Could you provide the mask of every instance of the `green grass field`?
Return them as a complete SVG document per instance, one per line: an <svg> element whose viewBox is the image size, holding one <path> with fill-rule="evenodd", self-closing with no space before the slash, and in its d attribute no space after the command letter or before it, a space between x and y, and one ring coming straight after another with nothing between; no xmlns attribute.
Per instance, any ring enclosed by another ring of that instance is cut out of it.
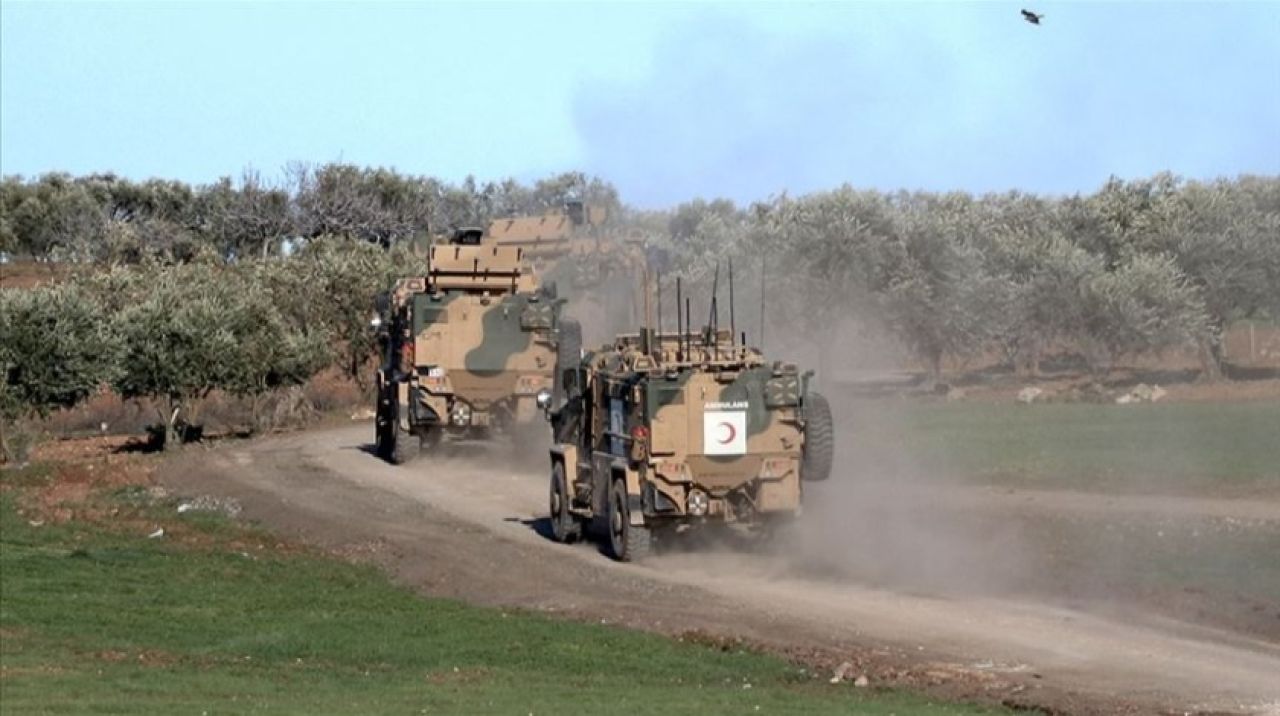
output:
<svg viewBox="0 0 1280 716"><path fill-rule="evenodd" d="M853 464L891 475L898 471L1045 488L1073 488L1164 493L1280 489L1280 402L1204 403L1163 403L1122 406L1090 404L1013 405L974 402L924 403L877 400L858 403L853 415L844 416L854 433L849 453Z"/></svg>
<svg viewBox="0 0 1280 716"><path fill-rule="evenodd" d="M574 713L583 712L961 714L985 712L970 706L932 704L916 695L834 686L772 656L723 650L630 631L425 599L392 584L378 571L298 550L281 553L246 546L275 540L230 521L189 514L182 519L193 539L144 539L139 529L122 530L111 521L34 526L16 512L16 503L54 478L57 470L41 466L0 474L0 705L6 713ZM976 482L1141 492L1247 491L1280 487L1280 403L1032 406L874 401L850 418L856 440L846 442L860 469L946 475ZM1159 536L1124 532L1125 544L1141 537L1168 548L1138 550L1164 565L1156 572L1180 575L1188 558L1219 543L1175 531ZM139 491L127 489L93 498L99 506L173 522L173 505L150 505ZM1273 584L1236 584L1239 566L1212 553L1210 582L1227 580L1249 594ZM1267 532L1238 555L1248 563L1275 543ZM1112 552L1109 533L1098 533L1102 544L1084 551ZM1117 559L1114 570L1129 580L1134 566Z"/></svg>
<svg viewBox="0 0 1280 716"><path fill-rule="evenodd" d="M167 538L154 540L83 522L34 527L15 509L22 479L14 478L0 496L0 699L5 713L498 713L515 714L618 713L759 713L968 714L987 712L975 707L933 704L915 695L831 685L774 656L728 651L605 626L582 624L422 598L392 584L378 571L303 552L280 554L243 546L267 538L224 520L197 516L181 545ZM125 514L148 514L129 490L112 497ZM173 521L172 504L162 514Z"/></svg>

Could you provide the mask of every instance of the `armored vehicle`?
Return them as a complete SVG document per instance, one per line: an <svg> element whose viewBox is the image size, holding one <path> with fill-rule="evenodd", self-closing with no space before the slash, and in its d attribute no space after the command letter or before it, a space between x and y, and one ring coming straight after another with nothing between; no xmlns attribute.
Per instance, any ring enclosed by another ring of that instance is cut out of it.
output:
<svg viewBox="0 0 1280 716"><path fill-rule="evenodd" d="M646 268L647 258L644 236L635 230L626 230L611 221L607 207L570 200L563 208L550 210L539 215L502 218L492 221L484 233L484 242L506 247L519 247L542 275L569 287L575 299L575 314L608 335L635 326L639 321L640 297L635 276Z"/></svg>
<svg viewBox="0 0 1280 716"><path fill-rule="evenodd" d="M573 279L592 286L602 281L599 269L627 278L628 283L644 262L644 239L639 233L623 231L611 225L607 207L570 200L561 209L553 209L539 215L500 218L492 221L484 233L484 242L505 246L515 246L524 249L524 254L541 272L548 273L564 260L575 260L578 275Z"/></svg>
<svg viewBox="0 0 1280 716"><path fill-rule="evenodd" d="M384 362L377 374L376 453L399 465L448 435L454 438L485 438L497 432L528 439L545 439L546 427L541 415L550 399L558 350L565 353L561 360L577 360L581 343L579 325L560 316L563 300L556 297L553 285L540 286L518 247L482 245L480 229L461 229L448 242L428 248L426 275L398 279L392 291L379 297L375 321L384 349Z"/></svg>
<svg viewBox="0 0 1280 716"><path fill-rule="evenodd" d="M803 482L826 480L831 472L834 436L829 405L822 396L807 389L810 373L800 373L794 365L767 362L760 352L733 339L732 332L708 328L699 334L658 334L647 328L638 334L619 336L615 343L583 357L575 365L561 366L561 393L549 410L555 443L551 450L550 516L554 538L566 542L578 539L586 529L607 534L609 547L616 560L635 561L647 555L655 533L665 538L703 525L734 524L758 532L800 513Z"/></svg>

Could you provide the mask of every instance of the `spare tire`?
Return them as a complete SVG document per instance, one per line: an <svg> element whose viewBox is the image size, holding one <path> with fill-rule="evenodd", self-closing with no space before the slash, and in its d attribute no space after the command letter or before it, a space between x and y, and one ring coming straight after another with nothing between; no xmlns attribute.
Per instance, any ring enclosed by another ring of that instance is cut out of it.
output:
<svg viewBox="0 0 1280 716"><path fill-rule="evenodd" d="M823 395L811 391L804 398L803 409L805 424L805 440L803 460L801 470L801 479L811 482L819 482L827 480L831 474L834 458L834 431L832 415L828 401Z"/></svg>

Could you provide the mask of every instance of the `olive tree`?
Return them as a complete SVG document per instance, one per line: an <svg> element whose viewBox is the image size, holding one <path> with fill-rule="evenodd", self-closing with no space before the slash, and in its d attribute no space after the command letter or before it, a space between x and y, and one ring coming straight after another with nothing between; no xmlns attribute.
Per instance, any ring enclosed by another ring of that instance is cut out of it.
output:
<svg viewBox="0 0 1280 716"><path fill-rule="evenodd" d="M197 401L226 383L231 374L238 338L228 324L226 305L236 297L219 275L225 270L217 266L193 265L154 271L148 276L149 290L117 314L116 319L123 344L122 371L115 383L116 390L126 399L145 397L155 400L164 431L165 449L179 445L181 424L191 422Z"/></svg>
<svg viewBox="0 0 1280 716"><path fill-rule="evenodd" d="M1233 320L1263 316L1275 319L1280 309L1280 212L1260 210L1230 183L1220 181L1210 184L1189 184L1176 196L1168 199L1168 206L1149 243L1150 250L1169 257L1202 297L1207 318L1203 331L1194 338L1199 348L1204 378L1217 381L1222 375L1222 336Z"/></svg>
<svg viewBox="0 0 1280 716"><path fill-rule="evenodd" d="M133 298L120 304L116 317L123 345L122 370L114 385L122 397L155 399L164 430L166 448L178 445L182 426L195 421L200 400L216 389L250 400L252 430L265 426L260 408L277 389L303 384L330 362L331 332L308 312L308 307L324 306L346 297L328 292L329 284L310 281L304 270L311 264L303 260L279 260L262 264L146 266L107 275L100 284Z"/></svg>
<svg viewBox="0 0 1280 716"><path fill-rule="evenodd" d="M27 291L0 289L0 379L0 457L10 458L8 439L17 421L34 416L45 416L53 410L73 407L119 376L120 342L101 307L94 302L91 295L73 283Z"/></svg>
<svg viewBox="0 0 1280 716"><path fill-rule="evenodd" d="M1104 260L1072 243L1059 234L1051 232L1041 236L1009 235L1000 238L1003 256L999 259L1003 279L1007 282L1008 304L1003 323L1002 345L1018 370L1038 376L1043 352L1052 345L1077 344L1088 338L1090 302L1088 298L1094 285L1106 272Z"/></svg>
<svg viewBox="0 0 1280 716"><path fill-rule="evenodd" d="M280 389L302 385L330 362L329 333L321 328L308 329L299 322L292 321L282 312L263 282L247 271L242 271L234 280L236 290L221 307L223 327L236 338L236 348L225 356L225 372L218 387L232 394L250 400L250 430L256 432L268 427L262 410L268 399Z"/></svg>
<svg viewBox="0 0 1280 716"><path fill-rule="evenodd" d="M90 248L98 244L106 227L106 218L95 198L83 185L66 174L48 174L30 182L6 181L2 187L5 231L13 236L9 241L16 250L42 260L89 255Z"/></svg>
<svg viewBox="0 0 1280 716"><path fill-rule="evenodd" d="M282 242L294 233L294 217L291 209L289 192L282 188L268 186L256 172L246 171L237 185L227 176L201 190L197 203L200 231L223 257L267 256L279 252Z"/></svg>
<svg viewBox="0 0 1280 716"><path fill-rule="evenodd" d="M362 384L363 368L376 346L375 337L369 326L375 295L389 288L397 276L425 273L426 266L422 259L399 247L386 251L374 245L329 237L307 243L296 255L284 262L289 271L277 273L275 279L280 287L272 292L273 298L289 320L306 330L324 331L332 342L335 358L349 377Z"/></svg>
<svg viewBox="0 0 1280 716"><path fill-rule="evenodd" d="M975 230L966 197L952 195L939 198L916 196L900 198L894 218L895 262L888 267L888 281L880 297L888 327L925 363L932 381L940 380L943 357L969 358L1006 331L1011 293L1009 284L987 270L984 254L973 239Z"/></svg>
<svg viewBox="0 0 1280 716"><path fill-rule="evenodd" d="M1085 286L1077 300L1082 321L1077 340L1087 347L1086 356L1095 372L1104 373L1118 356L1158 352L1171 348L1190 344L1203 335L1209 320L1199 291L1186 278L1170 257L1141 254L1132 258L1116 270L1097 273Z"/></svg>
<svg viewBox="0 0 1280 716"><path fill-rule="evenodd" d="M430 181L402 175L390 169L373 169L344 164L330 164L317 167L296 164L290 168L294 189L296 232L305 237L338 235L389 246L426 232L433 205L440 199L434 195L435 184Z"/></svg>
<svg viewBox="0 0 1280 716"><path fill-rule="evenodd" d="M745 265L761 265L767 315L764 324L779 337L807 342L817 350L820 376L829 376L834 340L849 317L880 320L878 297L887 280L886 267L894 262L893 253L897 247L886 230L888 205L879 193L856 191L846 186L838 190L794 199L782 197L768 206L757 206Z"/></svg>

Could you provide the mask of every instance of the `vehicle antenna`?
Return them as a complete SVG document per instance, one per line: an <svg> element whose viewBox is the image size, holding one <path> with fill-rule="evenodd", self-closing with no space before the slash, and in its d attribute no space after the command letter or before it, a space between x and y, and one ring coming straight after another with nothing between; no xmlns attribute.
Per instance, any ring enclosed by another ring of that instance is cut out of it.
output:
<svg viewBox="0 0 1280 716"><path fill-rule="evenodd" d="M765 342L765 328L766 306L765 300L766 278L766 263L764 253L761 256L761 273L760 296L761 301L760 308L760 318L759 349L763 351Z"/></svg>
<svg viewBox="0 0 1280 716"><path fill-rule="evenodd" d="M642 348L647 355L652 356L653 352L653 319L651 307L651 299L650 274L647 266L645 266L642 272L643 287L642 285L643 299L644 321Z"/></svg>
<svg viewBox="0 0 1280 716"><path fill-rule="evenodd" d="M730 328L730 334L731 342L735 339L737 335L735 315L734 289L733 270L732 259L729 257L728 264L729 298Z"/></svg>
<svg viewBox="0 0 1280 716"><path fill-rule="evenodd" d="M716 305L716 298L719 297L719 261L716 261L716 278L712 278L712 315L708 316L707 321L707 327L712 329L712 337L716 332L717 325L719 322L719 306Z"/></svg>
<svg viewBox="0 0 1280 716"><path fill-rule="evenodd" d="M660 358L662 353L662 333L663 329L662 322L662 276L660 270L656 272L656 310L658 351Z"/></svg>
<svg viewBox="0 0 1280 716"><path fill-rule="evenodd" d="M681 306L683 302L682 293L682 280L680 276L677 276L676 283L677 298L676 302L677 318L677 353L676 360L679 362L684 360L684 331L683 314Z"/></svg>
<svg viewBox="0 0 1280 716"><path fill-rule="evenodd" d="M686 330L691 326L691 315L690 311L691 301L687 296L685 299L685 320ZM688 336L686 338L686 349L689 348L690 340ZM691 356L686 355L687 360L691 358ZM686 354L690 351L686 350Z"/></svg>

